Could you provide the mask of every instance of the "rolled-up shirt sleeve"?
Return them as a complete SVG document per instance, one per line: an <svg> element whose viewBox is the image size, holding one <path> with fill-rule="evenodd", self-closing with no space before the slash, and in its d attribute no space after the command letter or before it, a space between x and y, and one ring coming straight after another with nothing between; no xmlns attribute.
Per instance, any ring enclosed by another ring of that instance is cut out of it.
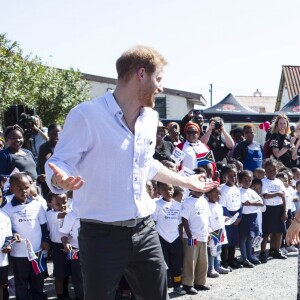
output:
<svg viewBox="0 0 300 300"><path fill-rule="evenodd" d="M148 176L147 175L147 180L152 180L155 175L159 172L162 167L163 169L163 167L162 163L155 159L152 159L149 169Z"/></svg>

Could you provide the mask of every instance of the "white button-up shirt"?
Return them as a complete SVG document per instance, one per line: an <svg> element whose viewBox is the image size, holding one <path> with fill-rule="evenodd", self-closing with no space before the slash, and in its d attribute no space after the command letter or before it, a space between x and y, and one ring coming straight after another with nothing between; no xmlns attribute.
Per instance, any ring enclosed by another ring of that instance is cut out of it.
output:
<svg viewBox="0 0 300 300"><path fill-rule="evenodd" d="M103 96L81 104L72 109L68 116L53 155L49 160L68 174L75 176L80 175L85 181L84 185L78 190L74 191L73 200L73 211L81 218L99 220L107 222L128 220L128 219L148 216L154 212L155 204L146 191L146 181L152 179L163 165L153 159L156 140L156 133L158 118L157 112L150 108L142 108L135 124L135 135L130 131L122 120L123 114L110 91ZM47 182L53 192L59 193L63 191L50 185L53 172L45 163Z"/></svg>

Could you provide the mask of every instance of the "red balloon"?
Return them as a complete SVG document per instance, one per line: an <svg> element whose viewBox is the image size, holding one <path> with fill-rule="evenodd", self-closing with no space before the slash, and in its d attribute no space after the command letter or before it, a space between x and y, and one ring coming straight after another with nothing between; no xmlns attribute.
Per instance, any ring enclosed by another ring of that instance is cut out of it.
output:
<svg viewBox="0 0 300 300"><path fill-rule="evenodd" d="M264 128L264 124L259 124L259 129L263 130L262 129Z"/></svg>
<svg viewBox="0 0 300 300"><path fill-rule="evenodd" d="M270 125L266 126L265 127L265 131L268 132L270 128Z"/></svg>

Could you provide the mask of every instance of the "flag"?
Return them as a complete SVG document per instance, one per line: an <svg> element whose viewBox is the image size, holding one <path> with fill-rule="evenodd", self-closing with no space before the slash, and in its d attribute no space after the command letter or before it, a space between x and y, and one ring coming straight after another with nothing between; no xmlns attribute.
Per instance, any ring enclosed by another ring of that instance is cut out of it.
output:
<svg viewBox="0 0 300 300"><path fill-rule="evenodd" d="M37 275L47 270L47 266L46 261L44 257L44 254L40 251L37 256L38 257L33 260L31 260L32 266L36 275Z"/></svg>
<svg viewBox="0 0 300 300"><path fill-rule="evenodd" d="M188 246L195 246L197 243L197 239L193 238L189 238L191 239L188 239Z"/></svg>
<svg viewBox="0 0 300 300"><path fill-rule="evenodd" d="M219 230L216 230L210 233L211 236L213 240L215 245L216 245L221 242L223 242L225 237L222 229L217 229Z"/></svg>
<svg viewBox="0 0 300 300"><path fill-rule="evenodd" d="M75 250L74 249L70 250L67 254L67 259L70 260L78 260L79 258L78 259L78 254L79 250Z"/></svg>
<svg viewBox="0 0 300 300"><path fill-rule="evenodd" d="M200 167L207 164L215 162L214 161L214 157L212 151L209 151L205 153L197 153L196 156L197 162L197 166Z"/></svg>

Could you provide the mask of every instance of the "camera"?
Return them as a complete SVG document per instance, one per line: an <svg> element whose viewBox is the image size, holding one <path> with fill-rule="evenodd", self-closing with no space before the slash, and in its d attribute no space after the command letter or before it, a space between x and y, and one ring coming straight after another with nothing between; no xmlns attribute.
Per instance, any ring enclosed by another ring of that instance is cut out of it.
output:
<svg viewBox="0 0 300 300"><path fill-rule="evenodd" d="M222 125L221 122L216 121L215 124L215 129L220 129Z"/></svg>
<svg viewBox="0 0 300 300"><path fill-rule="evenodd" d="M36 118L33 116L29 115L25 113L22 113L20 117L19 124L20 126L24 131L25 136L29 136L29 135L33 134L34 125L36 124Z"/></svg>

